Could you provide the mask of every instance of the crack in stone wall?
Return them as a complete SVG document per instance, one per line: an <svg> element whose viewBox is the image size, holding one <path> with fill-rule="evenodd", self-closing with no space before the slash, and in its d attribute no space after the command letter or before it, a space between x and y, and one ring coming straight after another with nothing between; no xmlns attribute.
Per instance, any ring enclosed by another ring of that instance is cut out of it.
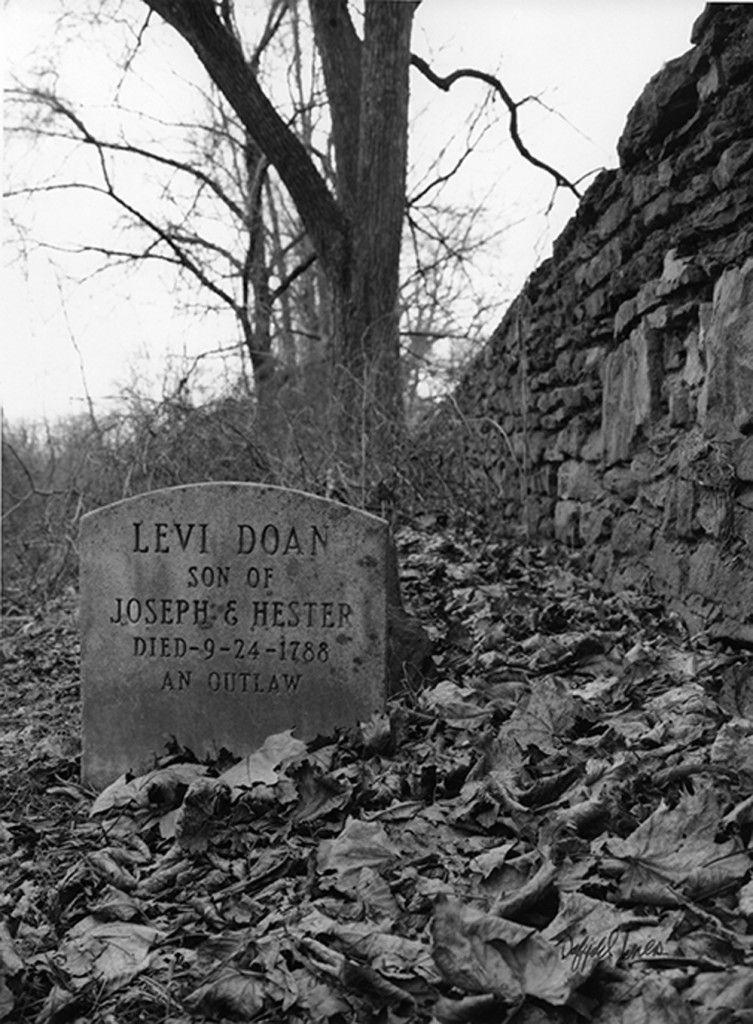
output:
<svg viewBox="0 0 753 1024"><path fill-rule="evenodd" d="M459 457L488 495L489 480L495 487L494 519L508 531L582 547L595 572L615 585L652 585L684 618L689 628L753 643L753 6L710 3L693 28L691 49L656 73L631 111L618 147L620 166L597 176L547 260L532 275L485 348L460 382L452 401L465 425L462 455L448 456L447 474Z"/></svg>

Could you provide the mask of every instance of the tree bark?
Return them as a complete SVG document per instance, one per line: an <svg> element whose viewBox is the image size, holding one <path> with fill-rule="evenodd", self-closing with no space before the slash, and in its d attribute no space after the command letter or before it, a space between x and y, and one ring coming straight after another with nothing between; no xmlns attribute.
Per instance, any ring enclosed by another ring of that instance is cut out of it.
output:
<svg viewBox="0 0 753 1024"><path fill-rule="evenodd" d="M351 324L345 338L346 349L340 361L356 377L361 373L367 407L374 403L376 413L395 423L402 423L402 398L400 385L399 304L400 253L405 202L408 126L410 42L415 3L367 1L365 11L359 139L357 205L353 224L351 300Z"/></svg>
<svg viewBox="0 0 753 1024"><path fill-rule="evenodd" d="M392 0L366 0L363 44L358 40L344 0L309 0L317 45L320 53L333 117L333 137L340 195L351 229L349 273L342 289L334 288L333 304L336 381L342 435L361 437L370 458L386 463L403 430L399 335L399 271L406 184L411 28L417 3Z"/></svg>
<svg viewBox="0 0 753 1024"><path fill-rule="evenodd" d="M355 211L358 188L361 89L362 75L361 71L362 47L351 20L346 0L308 0L317 49L320 55L331 113L333 143L336 161L338 197L347 216L352 219Z"/></svg>

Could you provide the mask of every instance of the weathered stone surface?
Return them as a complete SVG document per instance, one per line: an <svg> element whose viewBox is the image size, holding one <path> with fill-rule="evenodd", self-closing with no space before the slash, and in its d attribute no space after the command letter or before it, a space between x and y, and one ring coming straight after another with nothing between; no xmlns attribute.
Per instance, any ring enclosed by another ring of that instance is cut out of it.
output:
<svg viewBox="0 0 753 1024"><path fill-rule="evenodd" d="M639 316L637 298L631 298L622 302L618 308L614 318L614 336L618 339L623 337L628 328L632 328L635 324Z"/></svg>
<svg viewBox="0 0 753 1024"><path fill-rule="evenodd" d="M544 463L542 467L538 469L533 473L532 480L532 489L533 493L539 496L551 498L556 497L557 491L557 468L556 464L548 463Z"/></svg>
<svg viewBox="0 0 753 1024"><path fill-rule="evenodd" d="M707 436L713 436L720 440L732 439L753 430L753 258L742 267L730 269L723 274L715 286L712 319L704 338L707 372L699 403L700 420Z"/></svg>
<svg viewBox="0 0 753 1024"><path fill-rule="evenodd" d="M682 374L682 380L689 387L694 387L702 382L705 374L705 369L702 361L700 357L699 338L699 331L694 329L686 336L685 343L686 356Z"/></svg>
<svg viewBox="0 0 753 1024"><path fill-rule="evenodd" d="M687 121L694 113L697 102L697 93L694 77L686 59L681 57L669 62L651 79L638 101L629 113L626 125L618 144L618 151L623 165L628 166L637 162L645 153L647 147Z"/></svg>
<svg viewBox="0 0 753 1024"><path fill-rule="evenodd" d="M632 453L634 441L640 429L650 424L658 416L661 387L661 337L655 332L646 328L639 328L613 353L608 356L605 363L602 414L602 427L604 443L604 454L607 465L626 460Z"/></svg>
<svg viewBox="0 0 753 1024"><path fill-rule="evenodd" d="M657 286L657 296L667 297L681 288L692 285L704 280L706 276L701 268L688 258L679 258L677 250L672 249L665 255L662 275Z"/></svg>
<svg viewBox="0 0 753 1024"><path fill-rule="evenodd" d="M576 545L580 542L579 529L579 503L569 500L560 500L556 502L554 513L554 532L557 540L568 545Z"/></svg>
<svg viewBox="0 0 753 1024"><path fill-rule="evenodd" d="M600 251L586 263L582 264L576 273L575 279L577 284L584 284L589 291L603 282L622 262L622 253L623 244L621 239L615 238L602 247Z"/></svg>
<svg viewBox="0 0 753 1024"><path fill-rule="evenodd" d="M740 481L749 482L753 482L753 437L746 437L738 447L735 456L734 463L736 476Z"/></svg>
<svg viewBox="0 0 753 1024"><path fill-rule="evenodd" d="M651 548L652 531L649 525L634 511L629 511L618 519L612 532L612 547L616 552L624 554L643 554Z"/></svg>
<svg viewBox="0 0 753 1024"><path fill-rule="evenodd" d="M697 85L697 89L699 98L702 102L710 98L718 92L722 83L722 78L718 62L713 59L711 65L706 73L699 78Z"/></svg>
<svg viewBox="0 0 753 1024"><path fill-rule="evenodd" d="M702 597L713 600L719 596L721 587L725 586L727 572L720 562L718 549L714 543L709 541L699 545L689 556L689 585L694 592Z"/></svg>
<svg viewBox="0 0 753 1024"><path fill-rule="evenodd" d="M681 552L663 538L657 537L653 546L650 555L652 573L661 586L662 591L666 594L674 595L681 591L686 571Z"/></svg>
<svg viewBox="0 0 753 1024"><path fill-rule="evenodd" d="M618 467L614 467L603 474L603 485L605 489L615 494L625 503L632 503L638 495L639 484L635 474L629 469Z"/></svg>
<svg viewBox="0 0 753 1024"><path fill-rule="evenodd" d="M724 496L717 491L705 489L701 491L696 511L696 519L699 525L704 532L714 537L719 537L724 529L728 513Z"/></svg>
<svg viewBox="0 0 753 1024"><path fill-rule="evenodd" d="M572 454L579 454L580 458L588 462L595 462L600 461L603 450L603 439L601 429L591 432L586 439L578 452Z"/></svg>
<svg viewBox="0 0 753 1024"><path fill-rule="evenodd" d="M671 221L676 204L676 199L673 193L667 192L658 196L646 205L641 212L641 219L645 228L651 230L660 228Z"/></svg>
<svg viewBox="0 0 753 1024"><path fill-rule="evenodd" d="M695 488L692 481L683 478L679 478L676 483L675 493L676 511L676 532L679 537L691 537L695 532L696 527L695 518L696 499L695 494Z"/></svg>
<svg viewBox="0 0 753 1024"><path fill-rule="evenodd" d="M638 292L636 299L638 313L643 314L655 309L660 304L659 293L660 279L647 281Z"/></svg>
<svg viewBox="0 0 753 1024"><path fill-rule="evenodd" d="M340 504L295 491L261 485L211 483L157 491L111 505L83 517L81 532L81 613L83 717L83 780L102 787L124 771L146 769L173 739L202 758L226 749L241 757L261 744L266 736L291 728L304 740L366 718L381 707L387 693L388 604L396 604L396 578L390 584L390 547L386 522ZM398 635L392 659L404 657L405 639Z"/></svg>
<svg viewBox="0 0 753 1024"><path fill-rule="evenodd" d="M663 475L662 467L650 451L644 449L636 454L630 463L630 470L635 477L642 489L644 484L648 484L652 481Z"/></svg>
<svg viewBox="0 0 753 1024"><path fill-rule="evenodd" d="M627 197L619 196L606 210L600 219L597 226L597 233L599 238L603 240L613 235L618 229L624 225L630 215L631 209L631 205Z"/></svg>
<svg viewBox="0 0 753 1024"><path fill-rule="evenodd" d="M673 481L669 476L664 476L641 489L641 497L644 509L648 514L649 506L653 506L656 509L661 510L665 508L668 503L673 486Z"/></svg>
<svg viewBox="0 0 753 1024"><path fill-rule="evenodd" d="M739 538L748 549L753 548L753 488L739 496L734 518L735 522L735 536ZM753 574L748 573L748 580L751 591L753 591ZM753 619L753 602L746 607Z"/></svg>
<svg viewBox="0 0 753 1024"><path fill-rule="evenodd" d="M581 516L580 525L580 532L583 543L588 546L592 546L601 543L610 536L612 529L612 513L604 506L598 508L584 511Z"/></svg>
<svg viewBox="0 0 753 1024"><path fill-rule="evenodd" d="M722 155L713 174L713 180L718 189L722 190L728 187L741 172L753 164L753 142L746 140L739 140L727 148Z"/></svg>
<svg viewBox="0 0 753 1024"><path fill-rule="evenodd" d="M617 591L623 590L627 588L644 589L651 576L649 568L642 561L631 561L623 564L613 565L609 577L610 586Z"/></svg>
<svg viewBox="0 0 753 1024"><path fill-rule="evenodd" d="M560 498L584 502L591 501L599 497L603 492L594 470L589 464L573 460L569 460L560 466L558 476L558 494Z"/></svg>
<svg viewBox="0 0 753 1024"><path fill-rule="evenodd" d="M588 427L586 419L580 416L575 416L556 434L555 439L542 449L545 458L549 461L559 461L567 457L574 457L578 455L588 436ZM600 447L596 458L602 453Z"/></svg>
<svg viewBox="0 0 753 1024"><path fill-rule="evenodd" d="M680 382L671 388L669 395L669 419L670 425L676 427L688 425L692 420L692 414L689 394L687 389L683 382Z"/></svg>
<svg viewBox="0 0 753 1024"><path fill-rule="evenodd" d="M610 299L609 290L603 287L597 289L587 296L583 304L583 308L586 316L590 319L594 319L606 312Z"/></svg>

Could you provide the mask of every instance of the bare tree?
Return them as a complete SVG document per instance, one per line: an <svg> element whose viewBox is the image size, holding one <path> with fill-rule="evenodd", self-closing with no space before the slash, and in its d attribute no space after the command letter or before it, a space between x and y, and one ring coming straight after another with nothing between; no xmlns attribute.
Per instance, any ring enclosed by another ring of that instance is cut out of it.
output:
<svg viewBox="0 0 753 1024"><path fill-rule="evenodd" d="M308 0L329 114L330 143L319 149L310 111L319 99L305 93L300 74L300 18L297 0L271 0L260 40L252 47L239 28L232 0L141 0L148 13L137 38L143 39L155 14L190 44L216 90L207 94L212 113L193 159L180 159L159 147L140 146L99 136L73 108L49 89L21 89L16 96L44 106L55 115L56 127L37 123L35 130L82 142L97 154L99 180L80 186L105 195L148 232L151 241L142 248L101 247L102 254L125 261L160 259L193 277L217 305L232 310L254 372L256 396L275 395L282 366L305 365L294 337L309 339L320 357L325 349L334 373L330 388L341 411L341 436L387 462L403 422L406 374L401 356L400 313L408 307L401 350L412 354L414 371L437 334L452 335L455 326L442 300L444 268L459 268L472 246L466 221L432 226L429 219L442 209L434 194L455 170L438 174L406 199L409 75L411 66L444 91L461 77L477 78L502 98L509 112L511 137L523 157L552 175L556 185L576 190L562 175L530 154L519 137L516 104L496 78L467 68L441 77L410 50L411 27L417 3L400 0L366 0L361 34L357 32L346 0ZM124 194L110 161L123 154L149 162L184 182L183 196L171 196L177 215L166 221ZM260 72L261 57L287 17L293 29L295 102L293 117L275 106L265 90ZM231 238L197 230L190 217L208 203L233 226ZM401 245L407 223L413 269L400 277Z"/></svg>
<svg viewBox="0 0 753 1024"><path fill-rule="evenodd" d="M346 414L346 429L365 433L377 452L388 456L393 438L383 439L402 423L399 327L399 272L407 166L409 79L412 22L418 3L411 0L365 0L362 40L357 36L346 0L309 0L314 33L323 69L331 115L336 168L336 190L333 194L297 135L285 123L261 87L235 29L232 0L217 4L211 0L143 0L147 7L175 29L189 43L209 75L264 154L276 168L296 206L326 274L332 304L335 363L339 376L337 392ZM557 184L571 186L564 177L532 156L524 147L517 128L517 107L498 79L465 69L443 78L433 73L425 61L413 59L418 69L444 90L461 76L480 78L500 94L510 113L510 131L519 150L525 157L556 176Z"/></svg>
<svg viewBox="0 0 753 1024"><path fill-rule="evenodd" d="M273 308L314 260L310 250L300 255L301 226L278 214L277 206L285 201L266 157L215 92L205 93L206 117L189 131L189 153L179 158L157 141L147 144L104 134L90 126L85 116L49 86L13 86L7 90L8 102L22 105L27 113L8 126L9 134L19 131L70 145L71 153L81 144L95 155L90 175L77 168L78 177L66 178L56 171L52 180L37 184L25 184L5 195L63 193L74 188L106 197L122 213L125 223L142 229L119 245L112 238L82 245L78 251L105 257L109 266L136 266L150 261L170 265L188 281L195 309L200 303L195 297L203 294L208 307L228 310L237 322L242 348L253 370L255 398L268 407L280 381L279 362L273 353ZM278 31L287 4L276 0L250 62L255 69ZM122 166L138 164L139 174L120 174ZM270 238L286 259L270 252ZM277 274L272 273L273 254L278 256ZM146 186L151 176L156 180L153 191ZM270 232L269 219L275 220L275 232Z"/></svg>

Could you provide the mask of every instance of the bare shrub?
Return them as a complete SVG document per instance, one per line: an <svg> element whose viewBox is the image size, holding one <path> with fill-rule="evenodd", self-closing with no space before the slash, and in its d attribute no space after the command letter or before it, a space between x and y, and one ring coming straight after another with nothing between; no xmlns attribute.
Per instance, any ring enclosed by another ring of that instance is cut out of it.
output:
<svg viewBox="0 0 753 1024"><path fill-rule="evenodd" d="M44 428L6 426L3 441L3 600L15 606L48 599L76 581L78 569L77 544L79 520L87 511L148 490L206 480L272 481L274 477L270 464L251 434L250 402L227 397L197 408L171 397L158 404L132 399L127 410L98 419L91 416L75 417Z"/></svg>
<svg viewBox="0 0 753 1024"><path fill-rule="evenodd" d="M3 599L7 607L42 602L76 584L78 571L78 529L81 516L92 509L150 490L205 481L263 482L308 491L370 511L394 523L429 509L454 519L476 516L479 509L492 513L500 497L491 475L477 460L479 424L464 417L450 399L427 402L418 423L395 439L395 422L386 409L380 418L370 406L371 433L359 430L349 444L339 427L342 413L325 381L311 374L282 388L274 406L261 409L251 396L228 394L197 405L179 391L157 402L130 393L121 410L98 419L92 413L44 427L7 426L3 443ZM379 459L379 451L390 451L389 459Z"/></svg>

